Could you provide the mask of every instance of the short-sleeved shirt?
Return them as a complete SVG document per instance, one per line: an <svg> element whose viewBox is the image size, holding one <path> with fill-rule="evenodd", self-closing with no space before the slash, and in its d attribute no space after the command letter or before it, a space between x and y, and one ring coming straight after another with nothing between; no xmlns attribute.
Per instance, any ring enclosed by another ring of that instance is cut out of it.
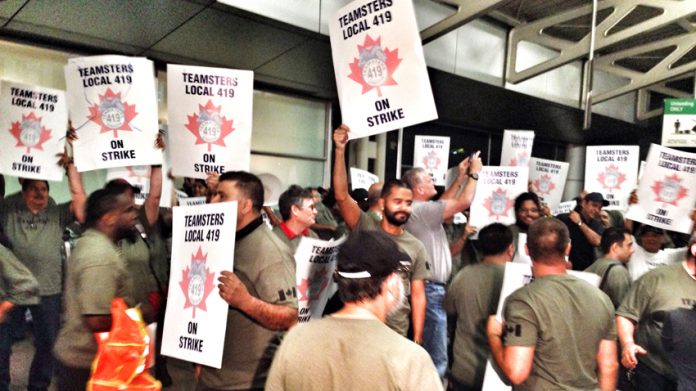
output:
<svg viewBox="0 0 696 391"><path fill-rule="evenodd" d="M637 243L634 237L634 252L631 256L630 261L628 264L628 270L633 281L637 280L644 274L659 267L678 263L685 259L687 250L686 247L676 248L662 249L655 253L650 253Z"/></svg>
<svg viewBox="0 0 696 391"><path fill-rule="evenodd" d="M57 359L67 366L77 368L89 368L97 351L97 345L93 333L84 325L83 316L96 315L111 315L111 301L118 296L130 306L134 305L132 297L133 288L125 262L115 244L105 234L93 229L87 229L81 238L67 263L67 274L64 300L65 308L65 322L60 330L54 349Z"/></svg>
<svg viewBox="0 0 696 391"><path fill-rule="evenodd" d="M289 331L275 357L265 391L299 390L305 391L346 390L362 390L421 391L442 390L442 384L431 360L426 351L414 343L397 335L378 320L344 318L329 316L322 319L299 325Z"/></svg>
<svg viewBox="0 0 696 391"><path fill-rule="evenodd" d="M568 213L555 216L567 226L572 244L569 259L573 265L573 270L583 271L592 264L596 258L595 255L594 247L589 241L578 225L570 220ZM581 217L583 224L585 224L596 233L601 236L604 230L600 220L594 219L588 221Z"/></svg>
<svg viewBox="0 0 696 391"><path fill-rule="evenodd" d="M475 389L481 388L487 360L490 355L490 351L486 334L486 323L489 315L495 314L499 300L504 277L505 265L487 262L466 266L456 274L445 295L444 306L448 315L456 317L456 328L453 346L453 359L451 373L454 379L459 383Z"/></svg>
<svg viewBox="0 0 696 391"><path fill-rule="evenodd" d="M287 245L293 256L298 246L303 237L318 238L318 236L312 229L307 229L306 235L302 233L297 235L290 233L290 235L279 226L274 226L272 230L278 237L282 241Z"/></svg>
<svg viewBox="0 0 696 391"><path fill-rule="evenodd" d="M39 303L39 292L38 281L24 264L19 261L11 251L0 244L0 302L8 301L16 305L31 305Z"/></svg>
<svg viewBox="0 0 696 391"><path fill-rule="evenodd" d="M696 281L685 268L683 262L658 268L642 276L638 281L634 282L621 304L616 313L637 323L634 339L636 343L647 350L648 354L638 357L639 361L659 373L672 379L676 379L674 372L666 356L660 339L664 321L668 312L681 308L691 308L696 302Z"/></svg>
<svg viewBox="0 0 696 391"><path fill-rule="evenodd" d="M422 242L426 249L432 264L431 276L427 279L444 284L448 281L451 273L452 263L450 248L445 231L442 225L443 221L443 212L446 205L446 201L430 201L426 202L414 200L412 207L412 213L408 221L405 225L406 230Z"/></svg>
<svg viewBox="0 0 696 391"><path fill-rule="evenodd" d="M584 271L593 273L601 277L600 287L609 297L614 305L614 308L618 308L623 298L629 290L631 283L631 278L628 270L623 263L617 260L606 258L600 258Z"/></svg>
<svg viewBox="0 0 696 391"><path fill-rule="evenodd" d="M297 303L294 260L289 249L259 218L238 232L234 252L234 272L252 296L271 304L297 308ZM264 386L273 357L284 332L267 329L237 309L230 308L228 313L221 369L202 366L199 382L206 388L235 390L240 389L260 388Z"/></svg>
<svg viewBox="0 0 696 391"><path fill-rule="evenodd" d="M421 242L415 237L406 231L399 235L389 235L399 247L403 251L411 258L411 268L410 273L400 273L406 292L406 296L410 296L410 282L416 280L424 280L429 279L430 273L430 262L425 248ZM411 308L407 297L404 301L403 306L389 314L386 320L386 325L406 337L409 328ZM380 223L376 221L364 212L361 212L356 231L365 230L381 230Z"/></svg>
<svg viewBox="0 0 696 391"><path fill-rule="evenodd" d="M668 358L677 376L678 382L678 391L691 391L696 390L696 372L695 368L696 362L696 326L696 310L693 308L689 309L681 308L669 312L665 320L662 333L662 343Z"/></svg>
<svg viewBox="0 0 696 391"><path fill-rule="evenodd" d="M70 211L70 202L57 205L49 202L48 206L35 215L31 212L23 201L16 200L11 202L3 202L0 206L0 221L6 234L12 245L12 250L17 257L32 273L38 281L41 296L60 294L62 290L62 262L63 232L66 226L73 221L74 217Z"/></svg>
<svg viewBox="0 0 696 391"><path fill-rule="evenodd" d="M538 277L530 284L512 293L505 302L504 311L506 329L505 336L505 346L527 346L535 348L532 371L528 378L514 390L595 390L598 386L596 356L601 340L615 340L616 336L614 317L614 308L609 298L597 288L575 277L565 274Z"/></svg>

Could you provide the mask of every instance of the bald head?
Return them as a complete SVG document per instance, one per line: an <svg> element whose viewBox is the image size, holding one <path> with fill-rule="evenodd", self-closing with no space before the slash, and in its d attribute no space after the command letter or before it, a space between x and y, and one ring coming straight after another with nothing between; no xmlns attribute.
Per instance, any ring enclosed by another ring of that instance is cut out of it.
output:
<svg viewBox="0 0 696 391"><path fill-rule="evenodd" d="M527 245L531 259L535 262L550 264L560 263L564 263L567 247L570 242L568 230L564 223L555 218L544 218L534 221L530 226L528 232Z"/></svg>

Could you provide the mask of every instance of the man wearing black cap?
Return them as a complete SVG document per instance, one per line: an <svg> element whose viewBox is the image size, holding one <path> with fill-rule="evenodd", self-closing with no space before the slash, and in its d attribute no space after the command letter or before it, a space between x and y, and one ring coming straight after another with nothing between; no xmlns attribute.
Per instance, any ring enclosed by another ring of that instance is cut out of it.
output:
<svg viewBox="0 0 696 391"><path fill-rule="evenodd" d="M573 270L584 270L594 262L595 258L594 246L600 246L601 236L604 230L601 223L600 214L602 207L608 206L609 202L604 199L601 193L594 192L586 195L580 202L574 211L567 214L562 214L557 216L568 228L572 245L572 247L569 257Z"/></svg>
<svg viewBox="0 0 696 391"><path fill-rule="evenodd" d="M441 382L433 364L425 350L395 333L383 324L388 314L401 306L405 288L397 272L411 260L386 233L379 231L359 231L353 233L340 249L335 279L338 285L338 292L344 304L341 310L322 319L297 326L288 332L274 359L266 386L266 391L295 390L309 391L320 390L362 390L391 389L406 390L442 390Z"/></svg>

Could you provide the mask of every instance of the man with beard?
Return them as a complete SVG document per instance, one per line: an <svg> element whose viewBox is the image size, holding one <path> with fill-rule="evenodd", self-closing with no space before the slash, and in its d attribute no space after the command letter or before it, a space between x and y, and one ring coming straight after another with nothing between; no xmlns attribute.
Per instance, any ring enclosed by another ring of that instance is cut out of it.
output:
<svg viewBox="0 0 696 391"><path fill-rule="evenodd" d="M595 260L595 254L594 247L599 246L601 241L601 236L604 230L600 218L600 214L602 207L606 206L610 203L604 199L601 193L594 192L586 195L583 198L572 212L558 215L557 218L563 222L569 230L572 247L569 257L573 270L577 270L582 271L589 267Z"/></svg>
<svg viewBox="0 0 696 391"><path fill-rule="evenodd" d="M359 231L352 234L340 249L334 278L338 286L338 293L344 303L343 308L330 316L295 327L287 334L274 359L266 386L266 391L296 390L300 391L397 389L402 390L441 390L442 386L434 367L426 352L415 344L396 335L383 324L388 313L398 308L403 302L404 286L398 274L403 264L409 262L409 257L401 251L387 233L380 231Z"/></svg>
<svg viewBox="0 0 696 391"><path fill-rule="evenodd" d="M341 214L347 225L353 232L366 230L381 230L387 233L397 244L401 250L408 254L411 260L409 273L403 270L400 274L403 279L407 291L405 296L410 296L410 306L408 300L403 301L404 307L387 317L386 324L402 335L406 336L409 328L409 312L411 315L413 340L420 344L422 340L426 303L424 287L424 280L429 278L429 260L425 247L417 238L404 230L404 225L410 217L413 198L412 192L405 183L395 180L387 181L382 189L380 202L384 218L378 222L360 209L358 205L349 195L345 158L345 151L348 141L348 129L347 125L342 125L334 131L335 158L333 172L333 183L336 199Z"/></svg>
<svg viewBox="0 0 696 391"><path fill-rule="evenodd" d="M97 344L93 333L109 331L111 327L111 304L113 299L117 297L123 298L128 305L134 305L132 284L125 262L118 249L116 243L132 232L137 216L137 210L132 199L122 192L112 189L100 189L91 194L87 202L85 223L86 229L67 263L67 271L65 291L65 322L59 333L54 350L58 363L58 390L84 390L90 375L90 367L97 351Z"/></svg>
<svg viewBox="0 0 696 391"><path fill-rule="evenodd" d="M413 214L405 228L424 244L433 265L431 276L425 281L425 291L427 303L423 337L423 346L431 356L440 376L444 377L447 364L447 317L442 304L445 294L445 286L451 276L452 262L448 239L443 226L444 222L455 214L469 208L475 194L478 176L482 168L482 163L478 152L458 164L458 173L456 179L437 201L431 201L437 194L432 177L422 168L416 167L406 172L403 177L413 192Z"/></svg>

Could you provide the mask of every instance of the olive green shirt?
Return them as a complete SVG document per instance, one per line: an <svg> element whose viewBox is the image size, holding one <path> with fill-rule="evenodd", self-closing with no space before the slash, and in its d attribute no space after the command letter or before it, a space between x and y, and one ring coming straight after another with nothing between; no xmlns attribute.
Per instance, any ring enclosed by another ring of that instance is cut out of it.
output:
<svg viewBox="0 0 696 391"><path fill-rule="evenodd" d="M64 244L62 238L65 227L75 219L70 210L70 202L57 205L49 203L47 207L35 215L28 209L23 201L17 200L0 204L0 223L12 245L14 254L32 273L38 281L41 296L55 295L62 293L62 248Z"/></svg>
<svg viewBox="0 0 696 391"><path fill-rule="evenodd" d="M329 316L322 319L299 325L289 331L275 357L265 391L286 391L290 390L313 391L374 390L397 391L433 391L442 390L442 385L431 359L424 349L412 342L398 335L376 319L357 319Z"/></svg>
<svg viewBox="0 0 696 391"><path fill-rule="evenodd" d="M285 331L276 331L267 329L239 310L230 308L228 312L221 369L203 366L200 375L199 382L205 388L232 390L256 388L260 388L264 386L273 357ZM288 247L262 222L256 220L253 224L260 224L244 237L235 241L234 260L234 272L252 296L271 304L297 308L296 283L294 259Z"/></svg>
<svg viewBox="0 0 696 391"><path fill-rule="evenodd" d="M600 287L610 298L615 308L618 308L623 298L629 290L631 283L631 278L627 268L621 262L617 260L606 258L599 258L584 271L593 273L601 277Z"/></svg>
<svg viewBox="0 0 696 391"><path fill-rule="evenodd" d="M83 317L93 315L110 315L112 300L117 297L122 298L129 306L133 306L133 289L125 261L121 256L116 246L106 235L94 229L87 229L79 241L67 264L67 273L64 297L65 313L65 322L59 332L54 349L55 357L66 366L77 368L89 368L97 352L97 343L93 334L86 326Z"/></svg>
<svg viewBox="0 0 696 391"><path fill-rule="evenodd" d="M451 374L458 383L474 388L481 388L487 360L490 354L490 350L486 334L486 325L489 315L495 314L499 300L506 266L488 262L484 262L465 267L456 274L447 290L444 301L444 307L448 315L456 321L455 335L452 348L453 356Z"/></svg>
<svg viewBox="0 0 696 391"><path fill-rule="evenodd" d="M385 324L405 337L409 329L411 308L408 298L410 295L410 282L416 280L427 280L430 276L430 260L427 252L424 246L415 236L404 230L402 235L389 235L399 247L403 251L411 258L411 269L409 273L400 273L405 289L406 297L402 307L388 315ZM365 230L381 230L380 223L376 221L365 212L361 212L356 231Z"/></svg>
<svg viewBox="0 0 696 391"><path fill-rule="evenodd" d="M33 305L39 303L39 289L38 282L31 272L15 256L11 251L0 244L0 302L8 301L16 305Z"/></svg>
<svg viewBox="0 0 696 391"><path fill-rule="evenodd" d="M647 350L648 354L637 357L640 361L662 375L675 379L676 377L664 351L661 341L661 333L667 312L682 308L692 308L696 301L696 281L685 268L684 262L661 267L650 271L634 282L615 314L631 320L636 323L636 330L634 336L635 342Z"/></svg>
<svg viewBox="0 0 696 391"><path fill-rule="evenodd" d="M504 340L506 346L529 346L535 348L531 375L514 390L596 390L598 385L596 356L601 340L615 340L616 336L614 317L614 308L609 298L597 288L584 281L568 274L537 277L532 283L513 292L505 301L504 314L506 330Z"/></svg>

